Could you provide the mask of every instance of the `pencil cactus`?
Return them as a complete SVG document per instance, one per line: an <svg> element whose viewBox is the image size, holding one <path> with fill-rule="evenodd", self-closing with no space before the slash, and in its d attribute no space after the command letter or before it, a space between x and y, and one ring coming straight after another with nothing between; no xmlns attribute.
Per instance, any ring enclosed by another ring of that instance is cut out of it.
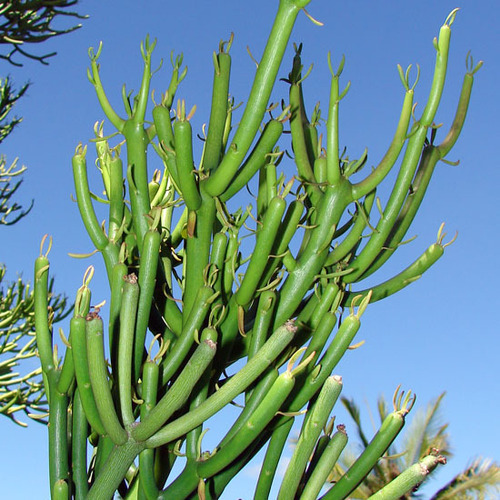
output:
<svg viewBox="0 0 500 500"><path fill-rule="evenodd" d="M174 100L186 73L181 56L174 58L170 83L160 102L147 114L155 43L146 38L141 47L144 69L140 89L134 98L123 90L124 117L111 106L100 78L98 61L102 48L90 51L89 79L113 132L96 125L94 142L106 199L91 195L87 178L87 146L78 145L73 160L76 197L86 232L105 261L111 294L106 308L90 308L90 270L77 296L64 362L54 356L46 311L47 255L42 253L35 266L37 341L50 401L50 485L54 498L111 498L116 490L123 496L146 498L215 498L262 447L268 447L254 497L267 499L293 420L307 407L303 428L280 490L279 498L314 498L331 469L322 463L321 455L338 458L346 440L343 430L320 445L320 430L326 426L342 387L342 378L332 372L353 341L369 303L386 298L421 276L442 254L446 245L441 227L435 244L400 274L374 287L357 289L357 283L376 272L400 245L421 203L436 163L446 157L461 132L477 67L469 63L452 128L440 144L433 123L445 80L451 28L456 12L451 12L435 41L436 61L434 80L421 118L413 116L416 81L410 81L410 70L399 69L403 87L403 106L393 139L385 156L362 181L350 180L366 163L366 154L354 162L340 154L338 109L347 91L340 88L343 59L335 71L330 58L331 87L325 131L320 133L319 106L308 120L302 93L304 79L299 45L288 78L290 93L279 112L269 100L295 19L310 0L282 0L238 126L232 126L233 103L228 97L232 39L221 43L215 56L211 115L200 159L195 159L190 111L183 100ZM324 498L344 498L361 481L395 438L414 400L397 392L394 412L373 440L369 456L364 455ZM203 450L204 423L241 395L245 401L242 410L213 451ZM376 197L376 188L397 163L398 173L386 206ZM243 198L240 190L257 177L255 206L233 207ZM297 170L293 175L279 171L285 147L293 153ZM103 201L110 210L106 225L99 224L92 198ZM291 148L282 142L282 132L291 129ZM171 478L173 463L183 461L182 472ZM95 450L87 470L87 439ZM254 238L249 253L241 242L244 236ZM123 142L110 143L117 133Z"/></svg>

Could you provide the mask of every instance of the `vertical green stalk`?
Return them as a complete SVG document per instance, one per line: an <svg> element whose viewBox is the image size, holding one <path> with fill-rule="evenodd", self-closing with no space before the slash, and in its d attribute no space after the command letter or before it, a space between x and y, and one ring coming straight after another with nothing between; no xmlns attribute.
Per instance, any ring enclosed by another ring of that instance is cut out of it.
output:
<svg viewBox="0 0 500 500"><path fill-rule="evenodd" d="M159 368L155 360L148 359L144 366L142 377L143 377L142 392L143 402L140 409L141 421L145 420L151 410L155 407L157 400L157 396L159 377ZM158 498L159 491L155 477L155 449L144 449L139 456L139 463L140 485L147 499L154 499Z"/></svg>
<svg viewBox="0 0 500 500"><path fill-rule="evenodd" d="M114 265L109 283L110 287L110 297L108 331L111 366L114 371L117 367L118 347L117 339L119 338L119 318L121 306L122 294L122 290L124 281L124 277L128 274L128 269L124 261L124 255L120 255L120 260Z"/></svg>
<svg viewBox="0 0 500 500"><path fill-rule="evenodd" d="M111 499L125 476L130 466L139 453L144 449L144 444L131 441L126 441L123 445L114 447L111 452L101 472L97 477L88 494L85 500L98 500Z"/></svg>
<svg viewBox="0 0 500 500"><path fill-rule="evenodd" d="M137 309L137 317L134 344L133 374L135 381L139 379L141 367L144 360L144 345L153 305L153 296L155 292L161 241L161 237L160 232L156 229L150 229L144 236L139 273L138 281L140 292Z"/></svg>
<svg viewBox="0 0 500 500"><path fill-rule="evenodd" d="M347 443L348 439L343 425L339 425L336 433L330 438L326 447L318 461L313 468L302 492L301 500L316 500L321 490L326 483L328 477L340 456ZM311 462L311 467L314 465Z"/></svg>
<svg viewBox="0 0 500 500"><path fill-rule="evenodd" d="M229 52L233 38L232 33L225 49L225 42L219 43L219 52L213 55L214 67L212 98L210 117L203 158L203 169L208 172L217 168L223 151L222 149L224 132L227 113L231 59Z"/></svg>
<svg viewBox="0 0 500 500"><path fill-rule="evenodd" d="M280 0L278 11L261 60L258 67L244 113L228 151L217 169L206 181L206 192L212 196L218 196L223 192L232 180L238 168L241 164L252 143L264 116L279 68L292 30L299 11L307 5L310 0Z"/></svg>
<svg viewBox="0 0 500 500"><path fill-rule="evenodd" d="M194 234L188 236L186 241L185 256L186 260L185 267L185 281L183 293L183 322L185 323L194 305L197 293L204 284L204 276L205 270L209 262L210 248L216 213L215 206L215 200L210 196L206 195L202 188L201 192L202 200L201 205L196 212L196 225Z"/></svg>
<svg viewBox="0 0 500 500"><path fill-rule="evenodd" d="M192 397L190 398L189 411L190 411L199 406L202 402L206 400L210 389L212 373L213 359L212 359L192 391ZM201 452L200 448L203 429L203 424L190 431L186 436L186 456L188 460L199 460ZM200 342L210 341L211 342L217 343L218 335L217 331L214 326L210 326L203 329L200 338Z"/></svg>
<svg viewBox="0 0 500 500"><path fill-rule="evenodd" d="M106 431L101 420L92 389L90 378L87 348L86 333L86 321L84 317L80 316L76 316L71 319L70 325L71 337L71 344L75 368L75 374L81 402L86 418L93 430L101 436L105 435Z"/></svg>
<svg viewBox="0 0 500 500"><path fill-rule="evenodd" d="M142 249L143 239L148 227L146 216L150 211L151 207L149 197L147 163L147 150L149 143L149 138L144 126L147 101L149 97L150 80L152 76L151 67L151 58L156 42L150 43L147 36L145 42L140 45L144 63L143 75L140 90L134 101L134 107L131 115L120 130L125 137L126 141L128 166L131 208L132 209L134 230L139 249Z"/></svg>
<svg viewBox="0 0 500 500"><path fill-rule="evenodd" d="M68 408L68 397L59 393L55 387L53 387L50 394L49 409L49 422L48 426L49 434L49 473L51 489L52 493L56 482L62 480L68 481L70 472L68 460L69 456L68 441L67 416Z"/></svg>
<svg viewBox="0 0 500 500"><path fill-rule="evenodd" d="M91 313L86 319L86 328L88 359L90 378L95 401L103 426L111 439L116 445L123 445L127 440L127 433L122 426L118 418L111 393L110 387L110 383L108 379L107 365L104 354L103 333L103 328L102 321L97 313Z"/></svg>
<svg viewBox="0 0 500 500"><path fill-rule="evenodd" d="M50 250L51 242L49 240L49 247L47 253L43 256L42 250L46 237L44 237L41 244L39 257L36 259L34 271L35 293L34 311L35 315L35 326L38 352L43 371L47 378L52 378L55 369L52 348L52 333L48 315L48 284L49 262L47 256Z"/></svg>
<svg viewBox="0 0 500 500"><path fill-rule="evenodd" d="M76 388L72 401L73 403L73 416L71 442L71 466L73 483L75 488L75 500L83 500L86 498L88 491L87 466L87 444L88 424L80 397L78 388Z"/></svg>
<svg viewBox="0 0 500 500"><path fill-rule="evenodd" d="M282 482L278 495L278 500L284 500L290 498L294 498L298 490L300 482L319 436L328 419L342 388L342 379L338 375L327 378L320 391L317 398L308 411L305 418L299 437L298 441Z"/></svg>
<svg viewBox="0 0 500 500"><path fill-rule="evenodd" d="M339 149L339 102L345 95L349 88L349 84L340 96L339 89L339 78L343 70L345 59L343 56L336 73L333 69L329 52L328 57L328 62L332 76L331 81L329 104L329 108L327 124L326 146L327 152L326 158L327 180L329 185L335 185L339 182L341 175Z"/></svg>
<svg viewBox="0 0 500 500"><path fill-rule="evenodd" d="M275 477L279 461L285 448L288 437L294 422L294 418L288 418L285 422L273 431L266 452L259 476L254 497L256 499L265 498L269 498L269 496L273 481Z"/></svg>
<svg viewBox="0 0 500 500"><path fill-rule="evenodd" d="M118 248L114 243L109 241L97 219L92 203L90 191L88 183L86 160L86 152L87 148L80 145L77 148L72 161L74 181L77 201L81 217L90 238L96 249L102 252L106 267L108 277L111 276L112 269L118 258Z"/></svg>
<svg viewBox="0 0 500 500"><path fill-rule="evenodd" d="M166 385L175 374L184 361L190 350L194 342L196 332L201 329L209 310L211 304L215 300L216 296L211 288L207 286L204 286L198 290L196 297L196 304L183 327L181 334L170 351L162 362L162 384Z"/></svg>
<svg viewBox="0 0 500 500"><path fill-rule="evenodd" d="M109 159L109 169L110 185L109 200L110 204L109 211L108 237L111 242L118 242L120 234L120 229L122 225L124 214L123 183L123 169L122 160L117 156L116 156Z"/></svg>
<svg viewBox="0 0 500 500"><path fill-rule="evenodd" d="M137 278L135 274L131 274L124 277L120 316L120 328L118 346L118 388L122 419L125 428L129 427L135 420L132 407L132 398L133 394L132 387L134 337L136 329L136 320L137 308L139 297L139 286L137 282Z"/></svg>
<svg viewBox="0 0 500 500"><path fill-rule="evenodd" d="M328 186L318 205L316 212L316 224L311 230L310 237L304 250L298 258L296 266L289 274L280 291L280 297L278 309L276 316L276 324L280 324L287 318L293 316L297 308L319 273L327 257L332 238L339 220L348 204L352 201L349 182L345 181L334 187Z"/></svg>

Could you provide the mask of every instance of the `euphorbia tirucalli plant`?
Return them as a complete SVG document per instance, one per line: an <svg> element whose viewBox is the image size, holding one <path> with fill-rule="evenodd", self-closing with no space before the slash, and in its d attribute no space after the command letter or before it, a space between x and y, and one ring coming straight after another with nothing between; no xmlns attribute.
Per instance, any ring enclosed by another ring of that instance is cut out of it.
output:
<svg viewBox="0 0 500 500"><path fill-rule="evenodd" d="M207 130L193 131L190 119L195 111L175 94L186 73L181 56L173 57L170 84L149 113L154 43L147 38L141 46L144 69L140 89L135 97L123 90L124 114L111 107L100 78L98 61L102 48L91 49L88 76L109 124L96 124L94 144L104 187L104 199L90 192L87 176L88 146L78 145L72 162L77 202L87 234L104 259L110 290L105 306L101 297L91 300L90 283L94 268L90 267L76 297L64 359L57 359L47 307L48 259L44 244L35 265L37 343L50 407L49 454L51 495L55 498L110 498L118 491L124 498L219 498L226 486L262 448L266 453L255 489L255 499L268 498L295 417L306 411L296 446L278 490L278 499L316 498L348 439L343 426L334 427L331 415L342 388L342 378L333 371L356 337L363 313L371 303L386 298L417 279L442 256L446 244L442 226L435 241L418 259L392 278L369 288L357 284L377 271L401 244L424 196L436 163L446 158L463 128L476 67L469 58L456 114L447 134L439 143L433 122L445 82L451 28L457 11L450 13L434 42L436 61L433 82L421 117L415 116L414 95L418 77L399 67L403 102L395 133L386 154L370 172L356 181L350 179L366 164L366 154L354 162L343 155L339 139L339 106L348 89L340 87L344 58L336 65L328 58L331 75L330 99L323 111L306 109L302 92L305 77L298 45L288 78L289 93L278 106L269 100L297 14L304 10L309 0L282 0L239 123L233 123L234 101L229 97L232 35L214 55L212 105ZM396 390L393 409L363 454L322 498L346 498L376 464L404 425L404 418L415 402L412 394ZM423 480L422 470L431 471L443 458L433 453L379 493L380 498L397 498ZM221 430L219 445L208 451L203 444L207 420L219 414L236 399L243 402L239 416ZM385 206L377 197L376 190L393 168L398 170ZM93 201L103 202L110 212L104 225L98 221ZM238 207L250 182L255 193L252 205ZM195 159L195 136L202 135L203 153ZM292 155L297 170L279 168ZM282 137L284 131L291 131L291 147Z"/></svg>

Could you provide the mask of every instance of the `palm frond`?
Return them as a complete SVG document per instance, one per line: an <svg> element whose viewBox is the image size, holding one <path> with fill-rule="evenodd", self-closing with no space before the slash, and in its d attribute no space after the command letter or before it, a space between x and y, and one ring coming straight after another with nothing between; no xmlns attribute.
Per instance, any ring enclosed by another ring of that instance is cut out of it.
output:
<svg viewBox="0 0 500 500"><path fill-rule="evenodd" d="M456 476L433 496L430 500L459 500L488 499L499 498L500 492L500 467L494 462L488 459L478 458L462 472Z"/></svg>
<svg viewBox="0 0 500 500"><path fill-rule="evenodd" d="M357 432L363 446L365 448L368 446L369 442L362 428L360 415L360 411L359 406L355 403L353 399L349 399L345 397L341 398L342 403L355 423L357 428Z"/></svg>

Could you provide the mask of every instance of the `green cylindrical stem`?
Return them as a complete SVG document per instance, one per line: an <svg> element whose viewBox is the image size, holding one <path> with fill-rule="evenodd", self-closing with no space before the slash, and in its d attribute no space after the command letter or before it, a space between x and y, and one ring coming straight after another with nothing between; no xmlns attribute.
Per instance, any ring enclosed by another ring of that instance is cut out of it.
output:
<svg viewBox="0 0 500 500"><path fill-rule="evenodd" d="M277 14L263 55L257 70L250 95L243 115L230 147L218 168L208 179L206 183L206 192L212 196L219 196L227 188L248 151L257 132L265 112L278 71L296 18L301 8L308 4L309 0L297 2L289 0L281 0Z"/></svg>
<svg viewBox="0 0 500 500"><path fill-rule="evenodd" d="M217 168L221 158L225 125L227 113L231 59L230 55L221 50L216 56L214 52L214 70L211 111L208 130L203 159L203 170L210 171Z"/></svg>
<svg viewBox="0 0 500 500"><path fill-rule="evenodd" d="M213 359L203 373L193 390L193 393L190 399L189 410L190 411L199 406L202 402L206 400L209 392L212 373L211 374L212 369ZM186 436L186 456L188 460L198 460L200 457L200 440L202 436L203 426L202 424L191 431ZM209 340L212 342L216 343L218 339L218 333L215 328L210 326L211 327L204 328L200 337L200 343Z"/></svg>
<svg viewBox="0 0 500 500"><path fill-rule="evenodd" d="M168 172L177 187L179 186L179 176L178 178L175 150L175 141L171 121L170 110L162 105L155 106L152 111L155 127L160 145L160 149L156 151L160 152Z"/></svg>
<svg viewBox="0 0 500 500"><path fill-rule="evenodd" d="M69 495L69 489L68 482L65 480L60 479L62 480L57 480L54 484L52 490L52 500L67 500L70 498Z"/></svg>
<svg viewBox="0 0 500 500"><path fill-rule="evenodd" d="M189 397L194 386L205 370L215 355L216 349L216 344L209 340L202 342L195 351L168 392L148 414L146 418L138 426L133 429L132 434L133 438L137 441L145 441L155 433L169 419L171 415L181 407Z"/></svg>
<svg viewBox="0 0 500 500"><path fill-rule="evenodd" d="M134 379L138 380L140 376L140 371L144 358L144 345L152 307L154 291L155 291L161 240L161 236L158 230L150 230L145 234L141 256L138 281L140 292L137 308L137 315L134 344Z"/></svg>
<svg viewBox="0 0 500 500"><path fill-rule="evenodd" d="M109 158L109 172L110 182L109 203L110 201L109 212L108 237L111 242L118 242L119 235L123 220L124 214L123 183L123 168L122 161L119 157Z"/></svg>
<svg viewBox="0 0 500 500"><path fill-rule="evenodd" d="M193 235L187 238L185 250L185 280L183 298L183 321L185 322L188 317L196 299L196 295L199 290L204 284L204 272L209 262L211 238L216 217L215 200L202 192L202 203L199 209L195 212L196 216L196 227Z"/></svg>
<svg viewBox="0 0 500 500"><path fill-rule="evenodd" d="M278 377L269 391L262 401L249 418L245 424L233 438L222 448L218 450L216 454L207 460L199 463L197 470L200 477L204 478L211 477L228 465L251 443L254 441L265 428L279 409L286 398L293 388L295 380L291 372L286 371Z"/></svg>
<svg viewBox="0 0 500 500"><path fill-rule="evenodd" d="M111 365L114 370L117 366L117 353L118 349L116 340L119 335L119 318L121 306L123 281L128 272L128 267L122 262L118 262L113 268L110 283L110 294L109 319L108 331L110 351Z"/></svg>
<svg viewBox="0 0 500 500"><path fill-rule="evenodd" d="M52 334L48 316L48 284L49 262L47 257L41 255L35 260L34 277L35 286L34 291L34 303L35 325L38 353L43 371L47 376L54 371L54 362L52 350Z"/></svg>
<svg viewBox="0 0 500 500"><path fill-rule="evenodd" d="M67 394L72 385L75 378L73 356L70 348L67 346L63 364L59 374L57 386L57 391L62 394ZM68 341L71 346L71 338L69 338Z"/></svg>
<svg viewBox="0 0 500 500"><path fill-rule="evenodd" d="M186 119L175 120L174 127L177 171L180 190L185 203L189 210L197 210L200 206L202 201L199 190L198 183L195 177L192 144L192 130L190 122Z"/></svg>
<svg viewBox="0 0 500 500"><path fill-rule="evenodd" d="M71 460L72 478L75 490L75 500L84 500L88 492L87 459L87 444L88 424L80 397L78 387L73 396L73 414L72 425L71 448Z"/></svg>
<svg viewBox="0 0 500 500"><path fill-rule="evenodd" d="M355 292L351 292L346 295L344 303L345 306L350 306L353 298L360 295L365 296L370 292L372 295L370 301L375 302L383 299L397 292L410 284L420 278L422 274L430 268L444 253L444 246L439 243L434 243L416 260L404 270L392 278L382 283L371 288Z"/></svg>
<svg viewBox="0 0 500 500"><path fill-rule="evenodd" d="M94 313L87 317L86 323L87 348L90 378L95 401L102 423L107 433L113 442L117 445L123 445L127 440L127 433L123 428L118 418L114 405L108 378L107 366L104 354L103 333L102 319Z"/></svg>
<svg viewBox="0 0 500 500"><path fill-rule="evenodd" d="M157 394L159 378L159 368L155 361L149 360L144 365L142 376L142 393L143 403L140 408L141 422L147 417L151 410L155 407L157 400ZM159 491L155 477L155 467L154 463L155 449L144 449L139 456L139 466L140 482L141 488L148 500L158 498Z"/></svg>
<svg viewBox="0 0 500 500"><path fill-rule="evenodd" d="M249 360L256 354L267 339L270 332L271 323L273 319L273 314L277 298L276 291L268 290L261 293L258 304L254 325L251 332L247 355Z"/></svg>
<svg viewBox="0 0 500 500"><path fill-rule="evenodd" d="M337 321L336 315L330 311L326 311L319 319L318 324L312 332L311 337L304 356L306 358L314 352L315 354L310 363L304 371L304 375L313 370L314 364L319 357L326 344L328 339L334 328Z"/></svg>
<svg viewBox="0 0 500 500"><path fill-rule="evenodd" d="M144 449L144 444L131 441L126 441L123 445L114 447L109 456L101 472L97 477L88 494L85 500L98 500L111 499L125 476L130 466L139 453Z"/></svg>
<svg viewBox="0 0 500 500"><path fill-rule="evenodd" d="M122 420L125 427L131 425L135 420L132 407L132 377L134 338L136 322L136 318L139 296L139 286L137 282L137 278L135 274L131 274L124 277L120 316L120 326L118 346L118 364L117 368L119 397Z"/></svg>
<svg viewBox="0 0 500 500"><path fill-rule="evenodd" d="M87 419L92 429L102 436L107 433L101 421L92 390L89 371L86 337L86 319L80 316L72 317L70 324L72 353L74 358L75 372L80 399Z"/></svg>
<svg viewBox="0 0 500 500"><path fill-rule="evenodd" d="M287 410L291 412L300 411L304 405L308 402L321 387L345 353L352 341L360 326L360 319L356 316L352 314L343 319L333 340L322 357L317 364L321 367L318 374L317 367L309 372L303 385L298 389L289 403Z"/></svg>
<svg viewBox="0 0 500 500"><path fill-rule="evenodd" d="M446 463L446 459L440 455L432 454L424 457L417 463L408 468L377 492L369 497L372 500L396 500L403 497L407 493L412 491L425 480L430 473L440 464Z"/></svg>
<svg viewBox="0 0 500 500"><path fill-rule="evenodd" d="M142 378L142 394L143 402L141 406L141 419L146 417L156 405L159 379L159 367L154 360L149 360L145 363Z"/></svg>
<svg viewBox="0 0 500 500"><path fill-rule="evenodd" d="M99 436L96 445L95 454L95 458L93 466L93 472L97 478L100 473L104 468L106 462L115 446L115 445L108 435L104 436Z"/></svg>
<svg viewBox="0 0 500 500"><path fill-rule="evenodd" d="M296 232L304 210L304 204L298 200L294 200L289 205L283 221L279 242L279 244L276 249L276 255L280 255L286 252L287 248Z"/></svg>
<svg viewBox="0 0 500 500"><path fill-rule="evenodd" d="M412 89L408 89L405 94L401 114L395 134L389 148L380 162L364 180L353 185L353 195L354 199L358 199L372 191L380 184L393 167L406 141L407 137L408 128L411 117L414 93Z"/></svg>
<svg viewBox="0 0 500 500"><path fill-rule="evenodd" d="M297 492L299 485L317 441L330 416L330 414L340 394L342 387L342 378L337 376L333 376L326 379L315 401L305 417L298 441L282 482L278 495L278 500L284 500L290 498L294 498Z"/></svg>
<svg viewBox="0 0 500 500"><path fill-rule="evenodd" d="M275 477L279 462L286 445L290 431L294 422L294 418L288 418L284 423L272 432L270 441L268 445L261 469L254 496L255 499L264 499L269 497L273 481Z"/></svg>
<svg viewBox="0 0 500 500"><path fill-rule="evenodd" d="M280 292L280 298L276 320L278 324L289 317L293 317L304 296L310 288L325 261L336 226L344 210L351 200L350 195L350 184L346 182L334 187L328 186L317 208L316 219L316 226L312 229L307 245L298 259L295 268L291 271Z"/></svg>
<svg viewBox="0 0 500 500"><path fill-rule="evenodd" d="M324 289L319 300L317 305L314 309L313 313L308 324L313 329L315 329L321 324L323 316L329 311L333 304L339 292L339 286L335 283L329 282Z"/></svg>
<svg viewBox="0 0 500 500"><path fill-rule="evenodd" d="M340 70L338 74L332 75L330 89L329 105L327 125L326 144L327 153L326 157L327 177L328 184L332 185L336 185L339 181L341 177L340 165L339 146L339 83Z"/></svg>
<svg viewBox="0 0 500 500"><path fill-rule="evenodd" d="M354 463L337 482L322 498L324 500L335 500L339 498L345 498L360 484L363 479L376 464L378 460L382 457L403 427L405 412L396 411L389 414L384 420L379 430L367 447Z"/></svg>
<svg viewBox="0 0 500 500"><path fill-rule="evenodd" d="M464 76L462 88L455 116L453 122L447 135L440 145L438 147L441 158L445 157L454 145L460 134L465 120L470 100L474 77L474 72L481 67L479 65Z"/></svg>
<svg viewBox="0 0 500 500"><path fill-rule="evenodd" d="M331 266L339 262L351 252L359 244L362 234L368 223L369 215L376 197L376 191L374 190L366 196L362 206L358 204L357 212L355 216L355 221L349 233L330 253L325 262L325 266ZM364 214L360 212L364 210Z"/></svg>
<svg viewBox="0 0 500 500"><path fill-rule="evenodd" d="M220 444L220 446L223 446L236 435L239 430L244 426L248 419L265 397L280 374L277 369L271 366L267 371L260 376L258 382L252 390L246 392L246 400L244 408L230 429L226 434Z"/></svg>
<svg viewBox="0 0 500 500"><path fill-rule="evenodd" d="M164 106L169 110L170 110L176 94L178 87L181 82L185 77L187 73L187 66L181 70L183 58L183 54L177 55L174 60L172 52L171 62L172 60L173 69L167 92L163 101Z"/></svg>
<svg viewBox="0 0 500 500"><path fill-rule="evenodd" d="M149 141L142 122L137 122L134 118L126 122L122 132L126 138L128 169L127 167L131 208L133 216L133 226L139 250L142 248L143 240L144 236L149 229L147 220L145 216L148 215L151 209L149 195L147 171L147 149Z"/></svg>
<svg viewBox="0 0 500 500"><path fill-rule="evenodd" d="M172 441L185 434L205 421L226 405L242 392L273 362L292 340L296 329L292 322L288 322L276 330L256 355L238 372L216 392L190 413L181 417L167 425L148 440L147 447L155 447Z"/></svg>
<svg viewBox="0 0 500 500"><path fill-rule="evenodd" d="M213 285L214 292L222 293L223 281L224 263L228 241L228 236L224 233L220 232L215 234L213 238L210 259L210 263L212 272L216 273Z"/></svg>
<svg viewBox="0 0 500 500"><path fill-rule="evenodd" d="M104 233L101 226L98 221L92 204L88 182L86 160L86 148L78 148L72 160L74 182L77 201L81 217L90 238L97 249L102 251L108 243L108 239Z"/></svg>
<svg viewBox="0 0 500 500"><path fill-rule="evenodd" d="M227 247L226 254L223 276L223 294L227 301L232 294L232 288L238 264L239 245L238 234L238 229L232 229L229 233L229 239Z"/></svg>
<svg viewBox="0 0 500 500"><path fill-rule="evenodd" d="M315 160L314 165L314 174L316 179L319 185L327 185L327 166L326 157L322 156Z"/></svg>
<svg viewBox="0 0 500 500"><path fill-rule="evenodd" d="M293 150L298 173L301 180L307 184L314 185L316 181L310 160L308 152L305 134L305 127L307 122L304 120L305 116L305 111L300 107L303 105L301 93L301 83L292 83L289 91L291 110L290 127L291 131Z"/></svg>
<svg viewBox="0 0 500 500"><path fill-rule="evenodd" d="M441 99L445 81L447 68L451 32L450 25L444 24L441 28L437 40L435 69L430 91L426 106L422 114L421 120L422 126L430 126L432 123Z"/></svg>
<svg viewBox="0 0 500 500"><path fill-rule="evenodd" d="M327 481L328 477L338 460L347 443L348 439L343 426L338 426L338 431L332 436L318 461L314 467L304 488L301 495L301 500L316 500L321 490Z"/></svg>
<svg viewBox="0 0 500 500"><path fill-rule="evenodd" d="M91 62L91 68L88 72L88 77L96 92L100 105L110 122L119 130L123 127L124 121L123 119L119 117L112 107L105 93L100 77L98 60L101 49L101 45L98 50L97 54L93 54L93 48L91 49L92 53L90 54Z"/></svg>
<svg viewBox="0 0 500 500"><path fill-rule="evenodd" d="M220 197L222 201L226 201L235 196L266 163L270 154L273 150L283 131L283 123L278 120L271 120L265 126L261 136L250 154L236 174L232 182Z"/></svg>
<svg viewBox="0 0 500 500"><path fill-rule="evenodd" d="M66 394L70 389L75 379L75 372L72 337L71 326L70 322L70 332L68 340L69 344L67 346L63 366L60 373L57 385L57 389L59 393ZM91 269L89 268L84 279L83 285L79 288L76 296L73 314L74 317L87 315L90 307L91 293L88 284L90 280L88 273Z"/></svg>
<svg viewBox="0 0 500 500"><path fill-rule="evenodd" d="M257 204L258 208L262 208L258 213L258 219L260 220L267 209L270 202L273 198L277 196L278 192L278 180L277 167L273 160L269 159L261 170L265 176L265 189L266 195L265 197L266 201L265 205Z"/></svg>
<svg viewBox="0 0 500 500"><path fill-rule="evenodd" d="M89 236L96 249L102 252L108 276L111 277L112 269L118 259L118 248L115 243L109 241L97 219L92 203L90 191L87 178L86 153L86 148L79 147L73 157L72 163L75 188L78 205L82 220Z"/></svg>
<svg viewBox="0 0 500 500"><path fill-rule="evenodd" d="M166 106L158 105L153 108L152 112L155 128L157 134L158 140L162 143L164 148L174 151L175 149L175 144L173 131L171 121L171 117L169 109Z"/></svg>
<svg viewBox="0 0 500 500"><path fill-rule="evenodd" d="M213 290L210 287L204 286L198 290L196 298L196 304L183 327L182 332L171 350L162 363L162 384L165 385L175 374L188 354L194 342L194 338L195 332L200 330L207 315L211 304L215 298Z"/></svg>
<svg viewBox="0 0 500 500"><path fill-rule="evenodd" d="M244 306L248 305L252 300L266 266L275 240L277 236L279 226L286 207L286 203L284 199L277 196L271 200L261 225L257 231L256 242L258 251L254 251L251 258L243 280L234 297L237 304Z"/></svg>
<svg viewBox="0 0 500 500"><path fill-rule="evenodd" d="M67 481L69 478L69 461L68 430L67 426L68 418L68 397L58 392L55 387L51 387L49 409L49 423L48 427L49 433L49 469L50 483L52 487L52 493L56 482L62 480Z"/></svg>
<svg viewBox="0 0 500 500"><path fill-rule="evenodd" d="M272 258L268 260L261 282L263 285L267 284L289 251L288 247L292 239L297 232L297 228L300 222L304 208L303 203L297 200L293 200L289 205L278 233L272 251Z"/></svg>

